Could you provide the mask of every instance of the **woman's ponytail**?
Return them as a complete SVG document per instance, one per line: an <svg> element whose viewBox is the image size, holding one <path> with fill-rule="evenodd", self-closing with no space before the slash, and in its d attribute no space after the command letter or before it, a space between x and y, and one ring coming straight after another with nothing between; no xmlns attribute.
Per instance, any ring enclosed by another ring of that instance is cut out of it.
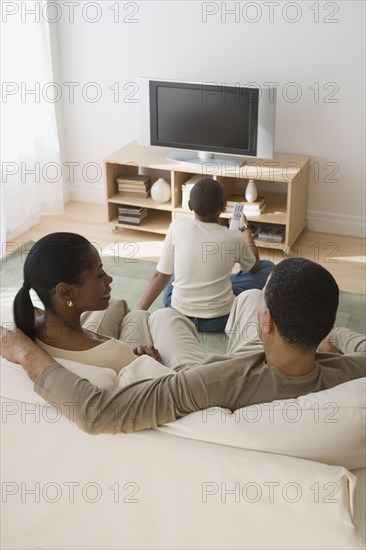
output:
<svg viewBox="0 0 366 550"><path fill-rule="evenodd" d="M23 285L18 292L15 297L13 304L13 309L14 319L16 326L20 329L28 336L33 340L35 340L36 336L35 317L34 308L30 295L30 287L24 284Z"/></svg>

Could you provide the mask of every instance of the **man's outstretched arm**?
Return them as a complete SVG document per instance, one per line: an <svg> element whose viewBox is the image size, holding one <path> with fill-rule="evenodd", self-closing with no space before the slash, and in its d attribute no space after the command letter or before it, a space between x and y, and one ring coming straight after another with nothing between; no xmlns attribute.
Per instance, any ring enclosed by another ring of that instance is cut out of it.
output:
<svg viewBox="0 0 366 550"><path fill-rule="evenodd" d="M7 331L1 327L0 353L9 360L21 364L35 384L34 388L37 393L49 402L57 404L65 415L81 429L91 434L110 433L127 433L157 426L176 419L207 406L206 388L199 374L193 376L192 385L186 383L185 377L174 374L155 379L150 379L113 390L104 390L81 378L57 363L19 330Z"/></svg>
<svg viewBox="0 0 366 550"><path fill-rule="evenodd" d="M38 394L49 402L57 404L65 415L81 429L86 432L93 435L104 433L128 433L154 427L164 423L172 421L182 416L176 409L168 387L167 380L176 375L174 374L157 379L140 381L125 387L112 390L106 390L92 384L87 380L80 377L55 362L43 371L35 382L34 389ZM188 406L188 412L197 409L192 405Z"/></svg>

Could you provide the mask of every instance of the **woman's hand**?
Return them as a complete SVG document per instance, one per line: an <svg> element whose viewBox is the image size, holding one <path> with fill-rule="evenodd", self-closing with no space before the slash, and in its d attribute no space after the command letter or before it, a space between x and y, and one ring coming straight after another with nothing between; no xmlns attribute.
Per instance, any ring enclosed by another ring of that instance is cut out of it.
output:
<svg viewBox="0 0 366 550"><path fill-rule="evenodd" d="M335 346L326 338L320 344L317 350L318 352L329 353L335 353L343 355L343 353L339 348Z"/></svg>
<svg viewBox="0 0 366 550"><path fill-rule="evenodd" d="M161 357L159 352L157 349L150 345L146 345L142 346L139 346L132 350L137 356L147 355L150 356L154 359L161 363L162 363Z"/></svg>

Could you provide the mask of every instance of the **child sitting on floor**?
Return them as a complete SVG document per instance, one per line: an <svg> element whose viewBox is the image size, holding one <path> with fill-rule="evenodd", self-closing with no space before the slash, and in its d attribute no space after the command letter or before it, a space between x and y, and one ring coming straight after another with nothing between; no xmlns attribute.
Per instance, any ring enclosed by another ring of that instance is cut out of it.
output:
<svg viewBox="0 0 366 550"><path fill-rule="evenodd" d="M164 288L164 304L166 308L171 306L191 319L199 332L224 332L225 327L235 296L248 289L262 289L274 265L271 261L261 261L245 216L242 214L239 230L233 232L219 223L220 214L225 208L223 187L216 180L204 179L194 185L190 193L189 207L195 214L194 219L190 217L176 219L171 224L164 242L162 253L155 272L138 304L137 309L147 310ZM241 270L236 274L231 274L236 261L240 264Z"/></svg>

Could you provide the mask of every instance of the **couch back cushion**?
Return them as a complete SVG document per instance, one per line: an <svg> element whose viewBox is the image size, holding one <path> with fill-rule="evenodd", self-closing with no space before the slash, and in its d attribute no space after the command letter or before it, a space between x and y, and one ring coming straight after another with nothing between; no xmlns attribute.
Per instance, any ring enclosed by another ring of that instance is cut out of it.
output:
<svg viewBox="0 0 366 550"><path fill-rule="evenodd" d="M288 455L330 464L336 464L352 469L365 466L365 443L366 425L365 402L366 379L362 378L348 382L330 389L302 396L296 399L280 400L239 409L233 412L216 407L197 412L159 428L176 436L193 438L238 447Z"/></svg>

